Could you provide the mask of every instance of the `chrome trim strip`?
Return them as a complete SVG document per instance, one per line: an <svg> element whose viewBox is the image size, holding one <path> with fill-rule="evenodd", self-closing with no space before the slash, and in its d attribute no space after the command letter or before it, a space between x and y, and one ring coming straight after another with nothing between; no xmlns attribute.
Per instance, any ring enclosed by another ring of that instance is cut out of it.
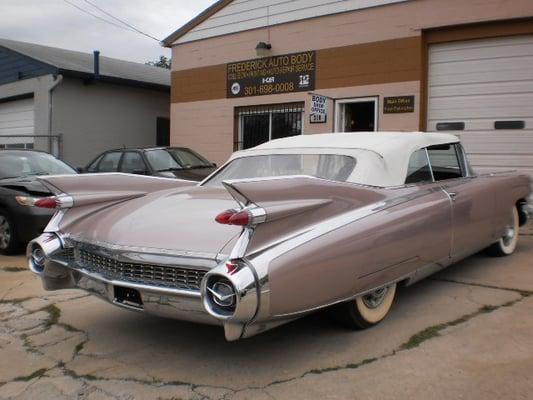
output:
<svg viewBox="0 0 533 400"><path fill-rule="evenodd" d="M59 203L59 208L62 209L67 209L73 207L74 203L74 201L73 197L65 194L63 194L56 197L56 198Z"/></svg>
<svg viewBox="0 0 533 400"><path fill-rule="evenodd" d="M267 215L265 209L262 209L264 208L253 205L255 206L245 209L250 213L251 217L251 225L255 225L263 223L266 221Z"/></svg>
<svg viewBox="0 0 533 400"><path fill-rule="evenodd" d="M81 176L95 176L99 177L114 176L120 176L135 177L135 175L121 172L109 172L105 173L85 173ZM195 184L198 182L190 180L182 179L170 178L158 176L147 175L139 176L137 175L138 178L159 180L174 181L180 182L181 181L189 182ZM37 179L44 180L50 178L61 178L66 175L47 175L45 176L41 176Z"/></svg>
<svg viewBox="0 0 533 400"><path fill-rule="evenodd" d="M65 243L67 248L79 246L86 248L92 251L96 251L105 256L113 258L119 261L134 263L151 263L159 265L177 265L185 267L202 267L208 270L217 266L217 255L220 259L221 255L214 253L204 253L188 251L131 246L118 245L102 241L90 240L76 236L71 235L65 237Z"/></svg>
<svg viewBox="0 0 533 400"><path fill-rule="evenodd" d="M60 224L67 210L68 209L58 209L53 216L44 230L45 233L49 233L58 232L60 228L59 227Z"/></svg>
<svg viewBox="0 0 533 400"><path fill-rule="evenodd" d="M450 237L450 249L449 258L450 256L451 258L455 251L454 247L455 241L455 230L454 226L455 222L455 204L454 206L455 198L443 187L441 187L442 190L446 195L449 200L450 208L450 214L451 218L450 223L450 228L451 232Z"/></svg>
<svg viewBox="0 0 533 400"><path fill-rule="evenodd" d="M431 173L432 181L435 182L434 172L433 171L433 167L430 160L428 151L427 147L425 148L424 148L429 168Z"/></svg>
<svg viewBox="0 0 533 400"><path fill-rule="evenodd" d="M245 227L242 232L234 246L230 254L229 259L234 260L242 258L245 256L247 249L253 235L254 229L250 227Z"/></svg>

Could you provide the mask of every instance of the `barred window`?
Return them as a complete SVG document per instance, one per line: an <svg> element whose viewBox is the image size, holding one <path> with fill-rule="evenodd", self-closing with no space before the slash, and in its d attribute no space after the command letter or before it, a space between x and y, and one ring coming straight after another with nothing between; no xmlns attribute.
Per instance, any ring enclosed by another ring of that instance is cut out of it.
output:
<svg viewBox="0 0 533 400"><path fill-rule="evenodd" d="M303 133L303 124L304 102L294 103L242 107L236 108L237 129L238 129L234 146L235 150L239 150L251 148L274 139L300 135Z"/></svg>

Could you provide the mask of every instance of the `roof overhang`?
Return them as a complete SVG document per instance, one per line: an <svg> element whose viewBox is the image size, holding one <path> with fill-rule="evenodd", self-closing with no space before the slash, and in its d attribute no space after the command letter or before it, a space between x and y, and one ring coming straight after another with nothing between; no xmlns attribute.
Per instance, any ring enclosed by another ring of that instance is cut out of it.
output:
<svg viewBox="0 0 533 400"><path fill-rule="evenodd" d="M165 92L170 92L170 85L163 85L155 83L134 80L104 75L99 74L97 78L94 73L83 72L64 69L59 69L58 72L62 75L68 77L80 79L87 83L100 82L139 88Z"/></svg>
<svg viewBox="0 0 533 400"><path fill-rule="evenodd" d="M219 11L231 3L234 0L219 0L180 28L164 39L162 40L161 44L165 47L172 47L172 44L177 40Z"/></svg>

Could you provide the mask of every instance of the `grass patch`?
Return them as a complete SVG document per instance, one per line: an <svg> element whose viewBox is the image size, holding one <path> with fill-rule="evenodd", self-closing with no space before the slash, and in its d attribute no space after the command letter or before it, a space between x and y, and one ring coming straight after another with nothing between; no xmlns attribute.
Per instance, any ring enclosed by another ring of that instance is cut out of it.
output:
<svg viewBox="0 0 533 400"><path fill-rule="evenodd" d="M47 312L50 315L45 323L45 327L48 328L58 323L61 315L61 311L55 304L51 304L51 305L44 307L42 310Z"/></svg>
<svg viewBox="0 0 533 400"><path fill-rule="evenodd" d="M48 370L43 368L41 369L40 369L27 376L16 377L13 381L25 382L29 381L33 379L42 377L47 371Z"/></svg>
<svg viewBox="0 0 533 400"><path fill-rule="evenodd" d="M417 347L425 341L440 335L440 332L448 326L448 324L438 324L440 325L431 326L411 336L409 340L405 343L401 345L400 349L403 350L411 349ZM467 320L463 320L463 321L455 323L458 324Z"/></svg>
<svg viewBox="0 0 533 400"><path fill-rule="evenodd" d="M399 349L402 350L408 350L417 347L422 343L432 338L439 336L441 331L449 327L456 326L482 314L487 314L503 307L510 307L524 298L516 299L498 306L490 305L486 305L480 308L475 312L462 316L452 321L431 326L411 336L408 341L401 345Z"/></svg>
<svg viewBox="0 0 533 400"><path fill-rule="evenodd" d="M85 333L84 331L74 327L68 324L62 323L57 323L57 325L58 325L66 330L66 331L76 333Z"/></svg>
<svg viewBox="0 0 533 400"><path fill-rule="evenodd" d="M85 344L85 342L80 342L82 343L77 344L74 349L74 354L76 355L80 353L83 349Z"/></svg>

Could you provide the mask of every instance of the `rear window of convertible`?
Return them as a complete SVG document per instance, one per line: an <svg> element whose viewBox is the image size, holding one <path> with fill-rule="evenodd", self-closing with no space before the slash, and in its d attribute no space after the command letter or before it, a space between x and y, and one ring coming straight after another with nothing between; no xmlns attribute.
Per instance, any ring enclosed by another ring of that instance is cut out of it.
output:
<svg viewBox="0 0 533 400"><path fill-rule="evenodd" d="M352 157L344 155L326 154L276 154L274 155L261 155L244 157L235 159L227 165L203 185L207 186L216 186L221 185L222 181L229 180L297 175L308 175L324 179L343 182L347 180L352 173L356 165L356 159Z"/></svg>

